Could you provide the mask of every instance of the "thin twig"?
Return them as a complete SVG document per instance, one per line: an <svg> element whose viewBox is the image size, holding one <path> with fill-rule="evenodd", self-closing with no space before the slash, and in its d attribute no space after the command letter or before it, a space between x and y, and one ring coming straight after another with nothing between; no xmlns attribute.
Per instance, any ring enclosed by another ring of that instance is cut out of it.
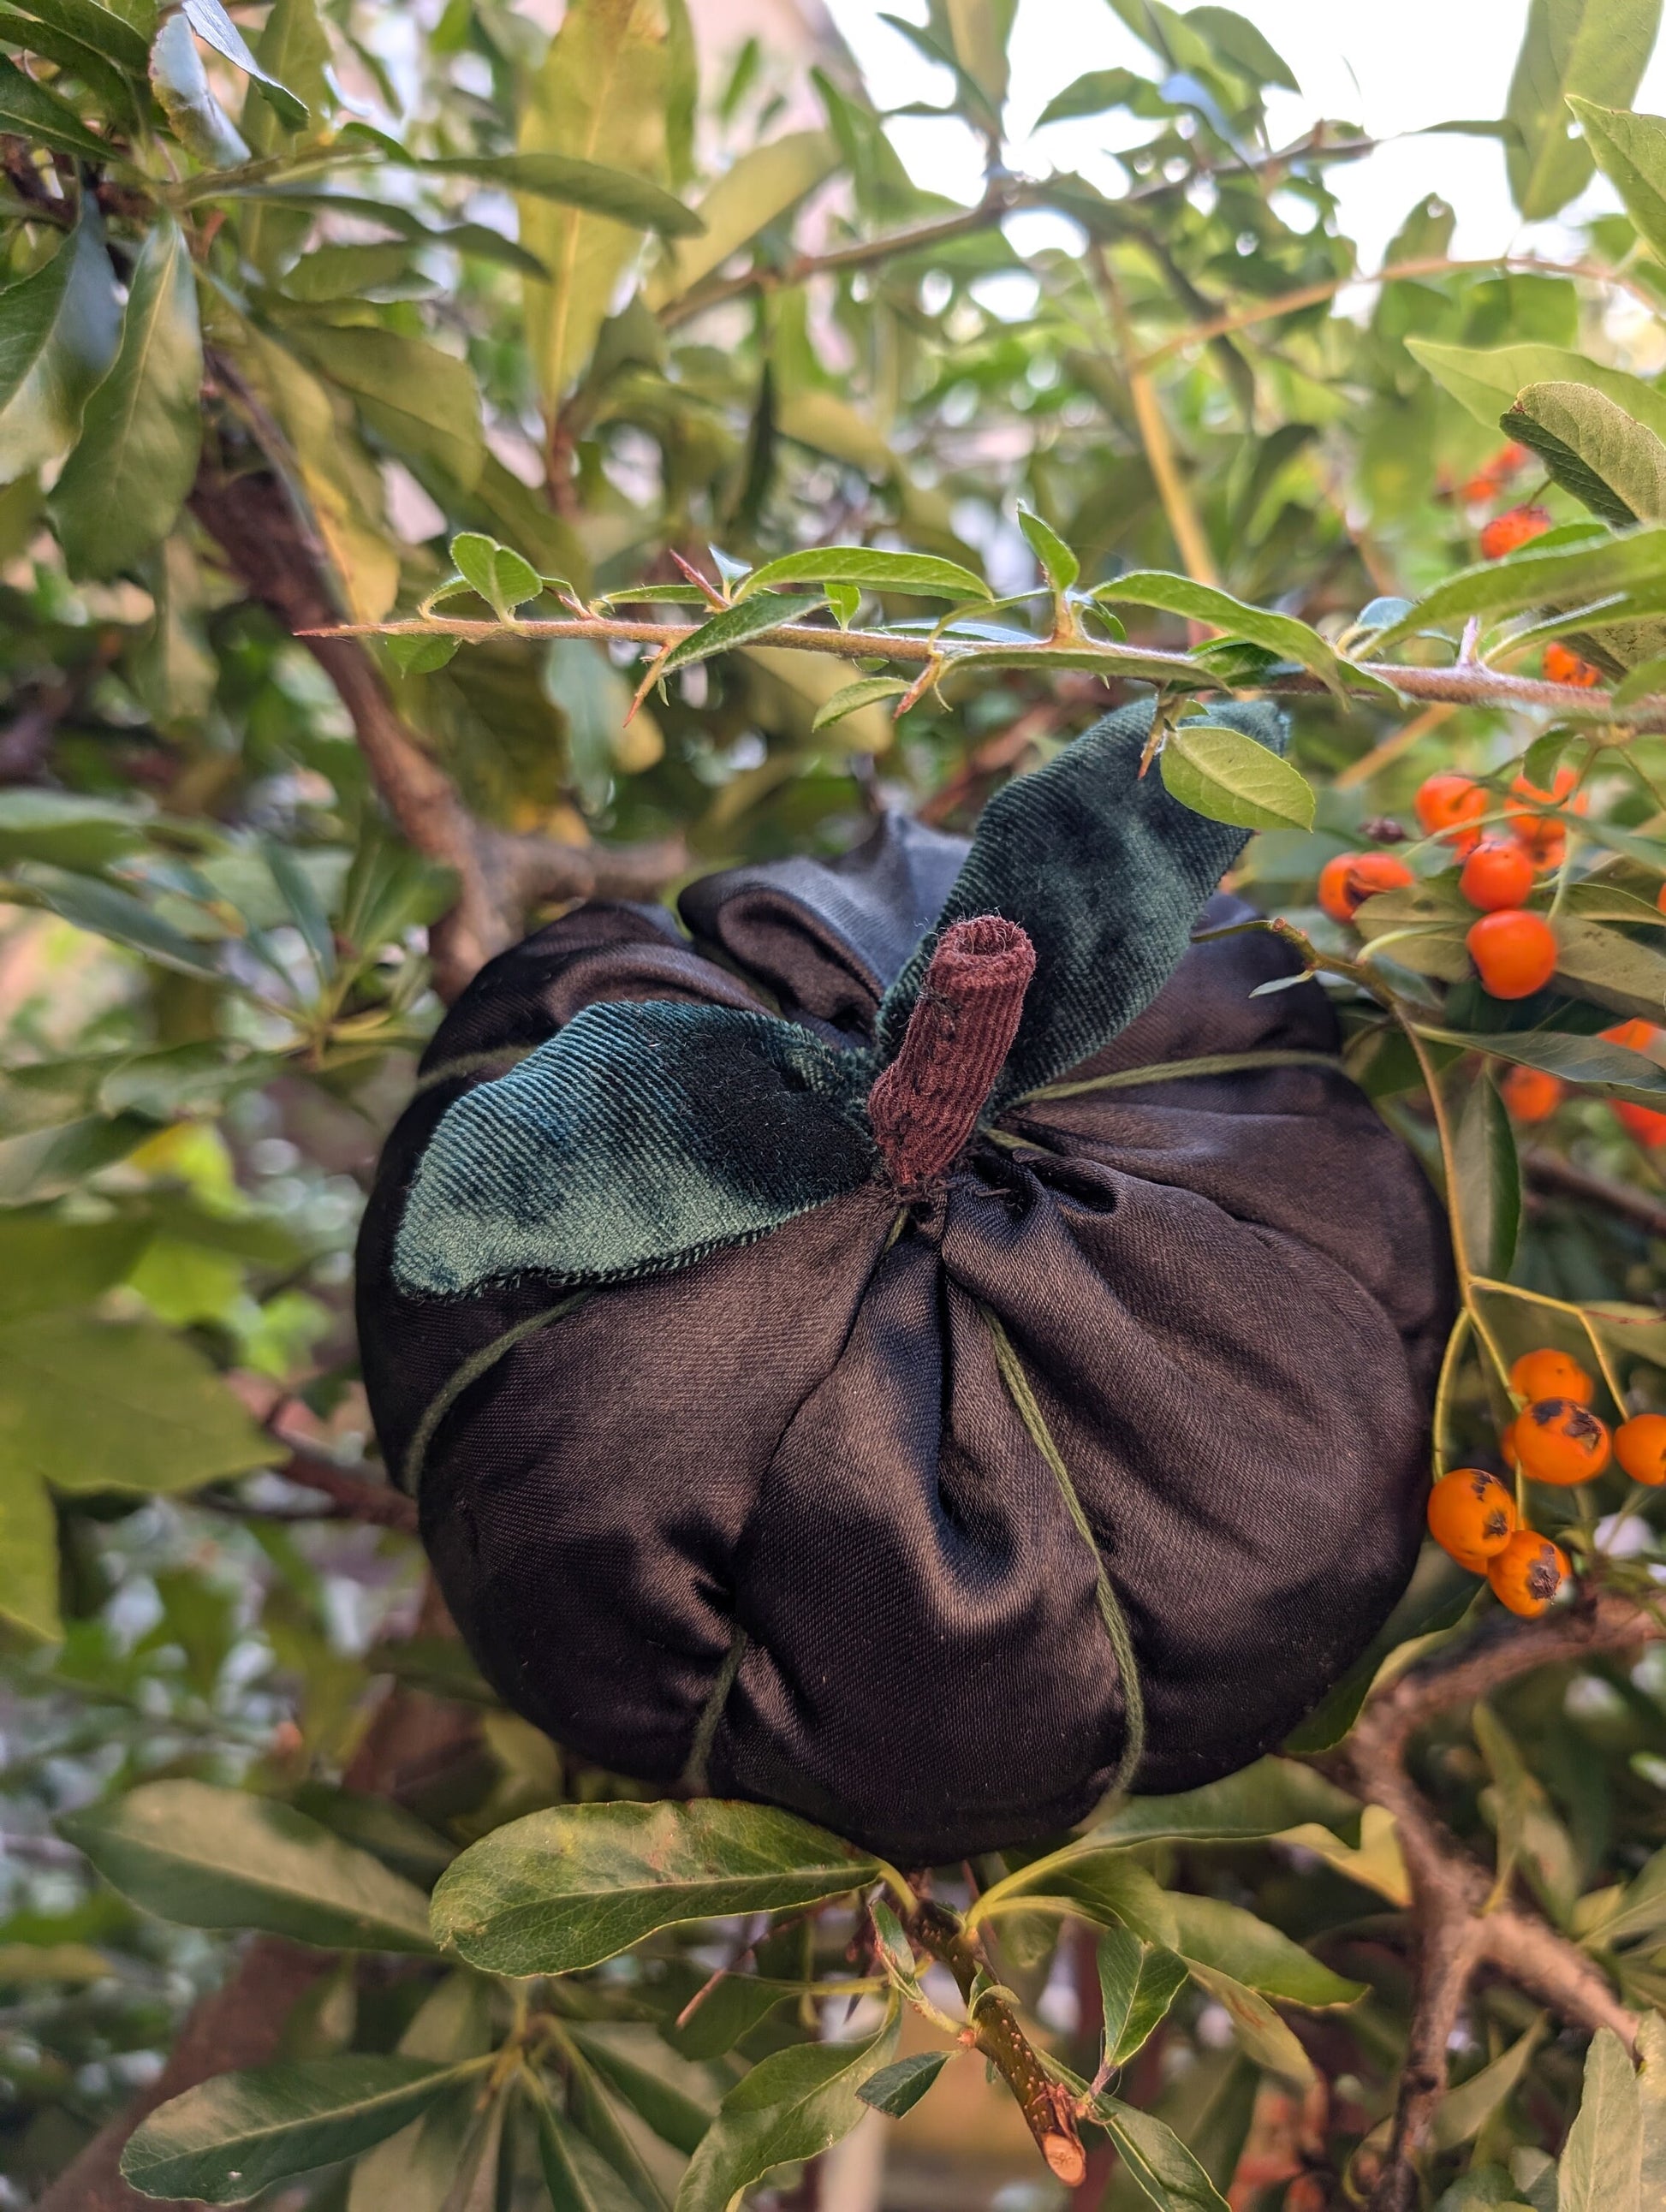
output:
<svg viewBox="0 0 1666 2212"><path fill-rule="evenodd" d="M1548 1196L1570 1198L1596 1206L1657 1237L1666 1237L1666 1204L1628 1186L1581 1168L1551 1152L1530 1152L1523 1155L1523 1175L1532 1189Z"/></svg>

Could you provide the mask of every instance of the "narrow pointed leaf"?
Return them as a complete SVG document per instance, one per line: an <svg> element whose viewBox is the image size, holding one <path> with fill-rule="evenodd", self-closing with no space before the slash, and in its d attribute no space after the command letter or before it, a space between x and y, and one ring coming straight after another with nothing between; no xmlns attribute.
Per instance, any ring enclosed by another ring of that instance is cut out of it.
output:
<svg viewBox="0 0 1666 2212"><path fill-rule="evenodd" d="M1081 562L1074 552L1040 516L1020 504L1018 512L1019 526L1049 582L1056 592L1067 592L1079 580Z"/></svg>
<svg viewBox="0 0 1666 2212"><path fill-rule="evenodd" d="M567 2118L546 2101L539 2104L538 2117L540 2167L554 2212L644 2212L641 2200L603 2156Z"/></svg>
<svg viewBox="0 0 1666 2212"><path fill-rule="evenodd" d="M898 2021L894 2014L877 2036L865 2045L803 2044L775 2052L759 2063L725 2098L715 2122L689 2165L677 2197L675 2212L724 2212L739 2193L781 2166L800 2162L828 2148L854 2127L866 2109L860 2091L891 2060L898 2035Z"/></svg>
<svg viewBox="0 0 1666 2212"><path fill-rule="evenodd" d="M275 2184L356 2155L398 2131L479 2069L447 2067L415 2057L353 2054L220 2075L161 2106L136 2130L122 2155L121 2173L134 2188L150 2197L196 2198L215 2205L244 2203Z"/></svg>
<svg viewBox="0 0 1666 2212"><path fill-rule="evenodd" d="M1505 433L1539 454L1557 482L1602 520L1620 529L1639 522L1666 522L1666 442L1600 392L1573 383L1543 383L1525 387L1499 422Z"/></svg>
<svg viewBox="0 0 1666 2212"><path fill-rule="evenodd" d="M1639 2203L1642 2142L1642 2110L1637 2078L1625 2046L1613 2030L1598 2029L1587 2052L1581 2106L1569 2132L1560 2166L1559 2212L1642 2212Z"/></svg>
<svg viewBox="0 0 1666 2212"><path fill-rule="evenodd" d="M1666 1071L1646 1055L1599 1036L1578 1036L1559 1031L1507 1031L1480 1033L1430 1030L1424 1033L1437 1042L1487 1054L1511 1063L1541 1070L1590 1090L1597 1095L1666 1109Z"/></svg>
<svg viewBox="0 0 1666 2212"><path fill-rule="evenodd" d="M109 143L86 127L68 103L25 73L9 58L0 58L0 131L15 134L30 143L88 160L106 162L121 158Z"/></svg>
<svg viewBox="0 0 1666 2212"><path fill-rule="evenodd" d="M76 439L88 397L108 370L119 343L121 313L96 210L88 200L78 222L50 262L27 278L0 291L0 482L9 483L63 452ZM0 130L7 127L3 107L4 76L0 70Z"/></svg>
<svg viewBox="0 0 1666 2212"><path fill-rule="evenodd" d="M515 155L436 157L420 163L425 171L465 176L510 191L587 211L626 226L672 238L699 236L704 228L701 216L671 193L648 179L600 163L555 152L524 151Z"/></svg>
<svg viewBox="0 0 1666 2212"><path fill-rule="evenodd" d="M1471 1266L1495 1279L1507 1279L1514 1257L1522 1218L1523 1198L1521 1170L1510 1118L1497 1089L1488 1076L1483 1073L1469 1085L1459 1118L1454 1146L1456 1197Z"/></svg>
<svg viewBox="0 0 1666 2212"><path fill-rule="evenodd" d="M918 2104L933 2085L954 2053L947 2051L918 2053L892 2062L868 2078L856 2092L863 2103L889 2117L900 2118Z"/></svg>
<svg viewBox="0 0 1666 2212"><path fill-rule="evenodd" d="M780 557L747 573L734 589L737 604L757 591L790 584L832 582L961 600L987 600L993 597L988 584L962 565L935 556L861 547L833 547L803 550Z"/></svg>
<svg viewBox="0 0 1666 2212"><path fill-rule="evenodd" d="M161 1917L191 1927L253 1929L321 1946L420 1953L430 1951L427 1901L416 1885L392 1873L370 1853L344 1842L319 1823L281 1802L188 1779L145 1784L124 1796L64 1818L61 1830L121 1893Z"/></svg>
<svg viewBox="0 0 1666 2212"><path fill-rule="evenodd" d="M812 722L812 732L820 730L863 708L902 694L909 688L902 679L886 677L863 678L839 690L817 711Z"/></svg>
<svg viewBox="0 0 1666 2212"><path fill-rule="evenodd" d="M1137 2053L1167 2013L1189 1976L1187 1962L1176 1953L1146 1942L1125 1926L1108 1929L1099 1939L1097 1961L1104 2020L1104 2057L1114 2068L1121 2066Z"/></svg>
<svg viewBox="0 0 1666 2212"><path fill-rule="evenodd" d="M1212 625L1231 639L1248 641L1311 671L1339 696L1343 696L1343 667L1332 648L1317 633L1295 617L1251 606L1216 588L1184 577L1151 570L1130 573L1097 588L1094 599L1147 606Z"/></svg>
<svg viewBox="0 0 1666 2212"><path fill-rule="evenodd" d="M1230 2212L1227 2204L1195 2156L1162 2119L1104 2095L1096 2100L1095 2115L1107 2129L1136 2183L1159 2212Z"/></svg>
<svg viewBox="0 0 1666 2212"><path fill-rule="evenodd" d="M183 0L183 11L195 33L210 47L254 82L285 129L298 131L310 119L307 104L262 66L219 0Z"/></svg>
<svg viewBox="0 0 1666 2212"><path fill-rule="evenodd" d="M149 232L133 275L117 362L88 401L80 439L53 491L52 512L70 568L80 574L108 578L129 566L171 531L195 477L202 437L201 386L204 362L194 273L184 232L166 216Z"/></svg>
<svg viewBox="0 0 1666 2212"><path fill-rule="evenodd" d="M100 0L26 0L30 13L60 29L130 74L143 75L148 59L148 42L138 28L123 15L100 3Z"/></svg>
<svg viewBox="0 0 1666 2212"><path fill-rule="evenodd" d="M787 598L770 592L740 601L714 616L678 642L652 672L653 682L789 623L800 621L823 604L819 595Z"/></svg>
<svg viewBox="0 0 1666 2212"><path fill-rule="evenodd" d="M1666 581L1666 527L1649 526L1620 536L1535 552L1530 548L1507 559L1474 566L1442 583L1375 641L1373 652L1383 652L1420 630L1458 625L1470 615L1500 617L1537 607L1578 606L1615 591Z"/></svg>

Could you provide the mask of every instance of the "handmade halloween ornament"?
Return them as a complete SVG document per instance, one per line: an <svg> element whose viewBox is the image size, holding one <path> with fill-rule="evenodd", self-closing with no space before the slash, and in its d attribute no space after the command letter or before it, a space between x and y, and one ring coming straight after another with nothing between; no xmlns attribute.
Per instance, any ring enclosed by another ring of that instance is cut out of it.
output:
<svg viewBox="0 0 1666 2212"><path fill-rule="evenodd" d="M1338 1066L1335 1019L1315 984L1251 995L1295 972L1291 953L1214 889L1245 836L1185 809L1140 765L1150 705L1116 713L991 800L970 845L895 816L843 860L745 866L692 884L679 908L584 905L488 964L447 1017L386 1152L360 1244L360 1308L367 1384L388 1464L419 1497L423 1535L464 1638L502 1697L580 1756L630 1777L782 1804L912 1865L1041 1838L1083 1818L1113 1784L1177 1791L1227 1773L1276 1745L1357 1657L1405 1586L1421 1534L1431 1397L1452 1298L1442 1217L1421 1171ZM1279 750L1282 720L1257 704L1219 717Z"/></svg>

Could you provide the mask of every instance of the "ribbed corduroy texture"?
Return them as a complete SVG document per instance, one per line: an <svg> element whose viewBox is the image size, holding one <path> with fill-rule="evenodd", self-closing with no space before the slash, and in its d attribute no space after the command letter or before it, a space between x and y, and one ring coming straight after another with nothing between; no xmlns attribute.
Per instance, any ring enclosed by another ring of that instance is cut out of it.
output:
<svg viewBox="0 0 1666 2212"><path fill-rule="evenodd" d="M988 915L952 924L939 941L896 1060L877 1078L866 1102L867 1118L891 1177L902 1191L912 1191L947 1170L967 1144L1014 1037L1036 963L1030 940L1019 925Z"/></svg>

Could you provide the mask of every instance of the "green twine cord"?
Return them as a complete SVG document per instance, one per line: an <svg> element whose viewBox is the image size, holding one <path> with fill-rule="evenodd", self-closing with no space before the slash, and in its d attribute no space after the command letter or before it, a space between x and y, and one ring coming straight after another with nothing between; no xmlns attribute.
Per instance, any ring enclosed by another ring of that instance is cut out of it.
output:
<svg viewBox="0 0 1666 2212"><path fill-rule="evenodd" d="M1122 1089L1190 1078L1201 1078L1274 1067L1310 1066L1340 1070L1343 1064L1336 1054L1296 1049L1266 1049L1218 1054L1134 1067L1085 1079L1045 1085L1025 1094L1013 1105L1067 1098L1097 1091Z"/></svg>
<svg viewBox="0 0 1666 2212"><path fill-rule="evenodd" d="M1125 1705L1125 1745L1110 1786L1108 1806L1100 1808L1100 1816L1118 1803L1128 1790L1143 1759L1146 1735L1146 1717L1143 1692L1128 1624L1107 1572L1099 1547L1065 1462L1050 1431L1025 1370L1001 1322L989 1308L980 1304L979 1310L991 1336L999 1371L1023 1423L1053 1475L1067 1513L1094 1561L1097 1607L1121 1674Z"/></svg>
<svg viewBox="0 0 1666 2212"><path fill-rule="evenodd" d="M583 1304L592 1293L582 1290L521 1322L482 1346L457 1369L424 1412L412 1438L404 1466L404 1488L412 1498L417 1497L428 1452L439 1426L461 1395L520 1342Z"/></svg>
<svg viewBox="0 0 1666 2212"><path fill-rule="evenodd" d="M725 1707L748 1649L749 1638L744 1628L736 1624L733 1627L731 1643L702 1710L682 1777L683 1786L692 1795L707 1795L708 1760Z"/></svg>

